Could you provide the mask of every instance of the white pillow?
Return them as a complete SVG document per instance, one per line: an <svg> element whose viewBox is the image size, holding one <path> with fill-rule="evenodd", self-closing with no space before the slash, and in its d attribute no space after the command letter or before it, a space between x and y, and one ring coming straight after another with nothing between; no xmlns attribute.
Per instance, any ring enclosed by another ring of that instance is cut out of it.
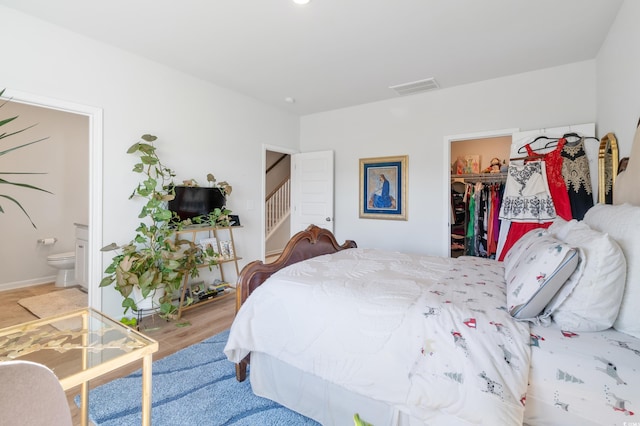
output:
<svg viewBox="0 0 640 426"><path fill-rule="evenodd" d="M549 227L548 232L554 236L564 242L567 236L572 229L574 225L578 221L574 219L567 221L561 217L557 217Z"/></svg>
<svg viewBox="0 0 640 426"><path fill-rule="evenodd" d="M515 242L504 257L503 261L505 272L505 279L508 283L511 277L511 273L523 256L537 240L549 234L545 228L537 228L526 233Z"/></svg>
<svg viewBox="0 0 640 426"><path fill-rule="evenodd" d="M565 296L563 302L559 303L559 298L564 297L565 287L560 291L549 305L553 307L552 319L559 324L562 329L574 331L598 331L610 328L617 318L625 286L626 272L626 261L620 246L607 234L592 229L585 223L574 220L568 221L557 219L550 227L549 232L567 244L581 249L581 277L578 269L569 279L577 281L571 293Z"/></svg>
<svg viewBox="0 0 640 426"><path fill-rule="evenodd" d="M576 249L545 233L547 235L539 236L523 255L508 276L507 283L507 306L509 312L515 319L536 321L545 319L539 316L547 305L577 268L579 261L579 254ZM553 311L546 310L544 317L548 317Z"/></svg>
<svg viewBox="0 0 640 426"><path fill-rule="evenodd" d="M631 335L640 338L640 279L640 207L627 204L617 205L598 204L587 211L583 221L593 229L606 233L618 243L624 254L626 261L626 283L618 316L613 326L617 330Z"/></svg>

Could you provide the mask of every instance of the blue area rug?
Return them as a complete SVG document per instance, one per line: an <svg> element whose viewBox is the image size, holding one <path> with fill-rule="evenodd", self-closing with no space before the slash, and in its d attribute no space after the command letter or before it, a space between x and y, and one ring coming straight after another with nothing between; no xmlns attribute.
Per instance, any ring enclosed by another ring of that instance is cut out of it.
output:
<svg viewBox="0 0 640 426"><path fill-rule="evenodd" d="M222 352L228 337L228 330L153 363L152 396L152 425L157 426L214 425L260 426L277 425L318 425L318 423L267 399L252 394L249 379L241 383L235 379L235 365L229 361ZM90 420L98 426L137 426L141 424L141 392L142 386L141 369L124 378L117 379L90 391L89 406Z"/></svg>

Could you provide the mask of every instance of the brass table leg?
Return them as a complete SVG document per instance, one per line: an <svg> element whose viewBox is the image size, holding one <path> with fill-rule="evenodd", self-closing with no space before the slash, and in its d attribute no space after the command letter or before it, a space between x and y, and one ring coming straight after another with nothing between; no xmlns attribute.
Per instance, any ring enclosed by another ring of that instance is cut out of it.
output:
<svg viewBox="0 0 640 426"><path fill-rule="evenodd" d="M152 386L151 388L152 380L152 355L148 354L143 357L142 382L142 426L151 426L151 402Z"/></svg>

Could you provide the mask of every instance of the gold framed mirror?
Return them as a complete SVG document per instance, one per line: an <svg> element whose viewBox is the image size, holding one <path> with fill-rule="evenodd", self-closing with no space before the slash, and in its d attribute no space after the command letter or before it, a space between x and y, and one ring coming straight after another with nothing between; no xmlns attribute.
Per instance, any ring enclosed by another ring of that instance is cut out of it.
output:
<svg viewBox="0 0 640 426"><path fill-rule="evenodd" d="M608 133L600 140L598 160L598 202L612 204L613 189L618 171L618 146L616 136L612 133Z"/></svg>

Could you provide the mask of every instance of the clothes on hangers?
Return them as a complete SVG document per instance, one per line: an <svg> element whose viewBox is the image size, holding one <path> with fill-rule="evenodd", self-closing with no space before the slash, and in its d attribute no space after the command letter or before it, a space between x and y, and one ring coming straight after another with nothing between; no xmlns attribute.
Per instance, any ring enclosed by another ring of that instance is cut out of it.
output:
<svg viewBox="0 0 640 426"><path fill-rule="evenodd" d="M481 182L466 183L467 188L464 199L467 209L466 213L467 221L465 231L465 246L464 255L470 256L495 258L497 241L499 235L500 223L498 217L504 184L500 182L485 184Z"/></svg>
<svg viewBox="0 0 640 426"><path fill-rule="evenodd" d="M562 152L564 146L567 141L565 138L560 138L556 147L554 150L545 154L540 154L533 151L529 144L525 145L529 157L543 160L545 164L546 174L550 192L557 215L568 221L572 219L572 212L566 184L562 172L563 163Z"/></svg>
<svg viewBox="0 0 640 426"><path fill-rule="evenodd" d="M575 132L564 133L563 137L569 141L569 143L573 142L577 143L580 139L591 139L595 140L599 142L600 141L597 137L591 136L583 136ZM575 138L576 140L575 141L571 141L570 138Z"/></svg>
<svg viewBox="0 0 640 426"><path fill-rule="evenodd" d="M571 207L572 217L578 220L582 220L586 212L594 205L592 183L590 172L589 163L584 145L585 138L581 137L575 142L568 142L564 144L561 154L563 160L562 167L562 175L567 187L568 195Z"/></svg>
<svg viewBox="0 0 640 426"><path fill-rule="evenodd" d="M540 135L527 144L520 147L517 152L520 154L524 154L531 149L534 151L540 151L548 149L556 146L560 138L555 138L549 137L545 135ZM530 146L542 140L543 141L548 141L544 145L535 147ZM519 160L517 158L510 160ZM529 146L529 148L525 147Z"/></svg>
<svg viewBox="0 0 640 426"><path fill-rule="evenodd" d="M515 242L532 229L549 227L557 215L547 180L545 161L539 160L521 164L512 162L509 167L509 171L500 212L500 219L509 221L509 225L504 227L507 233L498 255L498 260L503 260L506 255Z"/></svg>
<svg viewBox="0 0 640 426"><path fill-rule="evenodd" d="M487 243L487 250L489 257L496 256L497 250L500 227L499 213L500 207L500 201L502 198L502 191L505 185L492 185L490 188L490 197L491 203L488 218Z"/></svg>
<svg viewBox="0 0 640 426"><path fill-rule="evenodd" d="M546 175L545 163L541 161L534 161L520 164L510 162L500 214L500 219L505 219L514 222L541 222L553 220L556 216L556 211L550 193Z"/></svg>

